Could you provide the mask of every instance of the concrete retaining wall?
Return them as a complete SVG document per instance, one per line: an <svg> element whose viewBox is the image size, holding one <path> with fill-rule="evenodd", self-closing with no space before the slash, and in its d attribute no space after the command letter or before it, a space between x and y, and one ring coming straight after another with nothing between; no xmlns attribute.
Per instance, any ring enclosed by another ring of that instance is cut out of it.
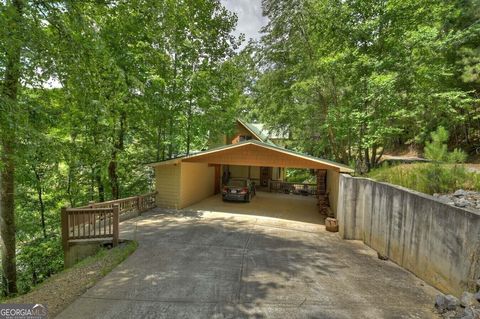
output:
<svg viewBox="0 0 480 319"><path fill-rule="evenodd" d="M480 214L472 210L462 209L443 203L428 195L416 192L400 187L363 178L355 178L341 173L339 184L338 217L340 235L345 239L361 240L378 252L389 257L392 261L405 268L443 292L459 295L466 290L473 290L480 275Z"/></svg>
<svg viewBox="0 0 480 319"><path fill-rule="evenodd" d="M68 249L64 253L64 267L67 268L71 267L78 262L83 259L90 256L95 255L99 251L101 247L102 241L88 242L79 242L70 244Z"/></svg>

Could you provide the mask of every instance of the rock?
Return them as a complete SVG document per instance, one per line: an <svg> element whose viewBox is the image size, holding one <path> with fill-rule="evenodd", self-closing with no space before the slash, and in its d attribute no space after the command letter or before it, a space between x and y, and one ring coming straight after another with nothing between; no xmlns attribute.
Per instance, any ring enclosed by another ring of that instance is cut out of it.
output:
<svg viewBox="0 0 480 319"><path fill-rule="evenodd" d="M446 203L448 203L452 201L449 196L445 195L440 195L436 198L440 201Z"/></svg>
<svg viewBox="0 0 480 319"><path fill-rule="evenodd" d="M435 305L434 305L437 310L441 313L443 313L446 309L446 300L445 295L441 294L440 294L436 296L435 301Z"/></svg>
<svg viewBox="0 0 480 319"><path fill-rule="evenodd" d="M378 258L381 260L388 260L389 258L389 257L378 252L377 255L378 253Z"/></svg>
<svg viewBox="0 0 480 319"><path fill-rule="evenodd" d="M462 319L476 319L474 318L474 314L473 312L470 308L466 308L463 313L464 314L461 314L459 318Z"/></svg>
<svg viewBox="0 0 480 319"><path fill-rule="evenodd" d="M476 282L477 290L478 288L480 293L480 280L479 278Z"/></svg>
<svg viewBox="0 0 480 319"><path fill-rule="evenodd" d="M478 291L478 292L474 294L474 298L479 302L480 302L480 291Z"/></svg>
<svg viewBox="0 0 480 319"><path fill-rule="evenodd" d="M460 189L456 191L455 191L453 195L453 196L458 197L462 197L467 195L467 192L465 190L461 189Z"/></svg>
<svg viewBox="0 0 480 319"><path fill-rule="evenodd" d="M459 198L459 199L454 200L454 205L458 207L466 207L470 205L470 202L463 198Z"/></svg>
<svg viewBox="0 0 480 319"><path fill-rule="evenodd" d="M465 319L476 319L480 318L480 309L476 309L471 307L467 307L469 308L464 309L463 313L459 316L456 318Z"/></svg>
<svg viewBox="0 0 480 319"><path fill-rule="evenodd" d="M455 310L460 304L460 300L452 295L447 295L445 296L447 303L447 310Z"/></svg>
<svg viewBox="0 0 480 319"><path fill-rule="evenodd" d="M474 305L477 305L478 303L477 299L476 299L474 294L469 292L464 292L461 297L460 302L461 306L464 307L470 307Z"/></svg>
<svg viewBox="0 0 480 319"><path fill-rule="evenodd" d="M443 313L447 311L448 310L455 310L460 304L459 299L451 295L446 295L440 294L436 296L435 303L435 308L436 308L438 312Z"/></svg>
<svg viewBox="0 0 480 319"><path fill-rule="evenodd" d="M337 219L329 217L328 216L325 220L325 226L327 231L332 232L338 232L339 228Z"/></svg>

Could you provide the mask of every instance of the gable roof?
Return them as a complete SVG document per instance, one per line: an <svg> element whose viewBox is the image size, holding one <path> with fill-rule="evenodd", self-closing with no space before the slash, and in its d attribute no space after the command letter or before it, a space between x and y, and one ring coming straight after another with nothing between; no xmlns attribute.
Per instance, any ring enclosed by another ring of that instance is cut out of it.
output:
<svg viewBox="0 0 480 319"><path fill-rule="evenodd" d="M302 162L301 166L304 168L316 168L333 169L340 172L351 173L354 171L347 166L328 160L312 156L298 152L279 147L273 144L263 142L254 140L249 140L234 144L226 145L192 154L187 156L171 159L155 163L147 164L153 167L161 165L167 165L176 164L182 162L196 162L209 161L216 162L211 156L216 154L219 155L228 153L232 154L231 150L238 150L242 148L247 149L252 153L258 153L258 151L264 150L269 151L269 154L266 166L282 167L281 158L283 155L283 164L287 159L291 161L295 159ZM247 160L243 159L239 159L245 162L243 165L248 165ZM232 159L230 159L228 164L232 164ZM258 162L258 158L254 159ZM279 161L276 165L275 161ZM234 165L242 165L235 163ZM216 164L223 164L221 163L213 163ZM294 166L287 166L293 168Z"/></svg>
<svg viewBox="0 0 480 319"><path fill-rule="evenodd" d="M263 142L266 142L268 138L269 137L264 134L263 134L254 127L243 121L239 119L237 119L237 122L253 135L259 140Z"/></svg>
<svg viewBox="0 0 480 319"><path fill-rule="evenodd" d="M262 123L245 123L250 126L254 128L270 139L288 139L289 137L288 130L284 129L268 130L264 124Z"/></svg>

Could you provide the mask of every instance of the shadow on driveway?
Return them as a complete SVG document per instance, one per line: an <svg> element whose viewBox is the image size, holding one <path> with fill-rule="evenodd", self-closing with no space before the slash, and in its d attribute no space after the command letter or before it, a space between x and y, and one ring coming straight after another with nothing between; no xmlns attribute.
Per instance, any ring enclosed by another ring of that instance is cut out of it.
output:
<svg viewBox="0 0 480 319"><path fill-rule="evenodd" d="M255 216L186 210L182 211L163 211L157 209L145 214L141 217L122 223L122 236L138 240L139 246L136 252L66 309L58 318L403 318L434 318L431 307L436 291L408 272L390 262L378 260L375 252L359 242L341 240L338 235L326 232L321 225Z"/></svg>

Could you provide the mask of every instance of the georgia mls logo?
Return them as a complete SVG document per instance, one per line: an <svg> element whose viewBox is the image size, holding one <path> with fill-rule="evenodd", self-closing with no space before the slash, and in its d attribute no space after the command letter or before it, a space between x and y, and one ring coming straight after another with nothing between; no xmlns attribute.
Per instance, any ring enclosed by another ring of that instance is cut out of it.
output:
<svg viewBox="0 0 480 319"><path fill-rule="evenodd" d="M39 304L0 304L0 319L43 319L48 317L48 312L46 306Z"/></svg>
<svg viewBox="0 0 480 319"><path fill-rule="evenodd" d="M46 307L41 304L36 304L32 307L32 311L34 315L38 316L42 316L46 318L47 314L47 310Z"/></svg>

